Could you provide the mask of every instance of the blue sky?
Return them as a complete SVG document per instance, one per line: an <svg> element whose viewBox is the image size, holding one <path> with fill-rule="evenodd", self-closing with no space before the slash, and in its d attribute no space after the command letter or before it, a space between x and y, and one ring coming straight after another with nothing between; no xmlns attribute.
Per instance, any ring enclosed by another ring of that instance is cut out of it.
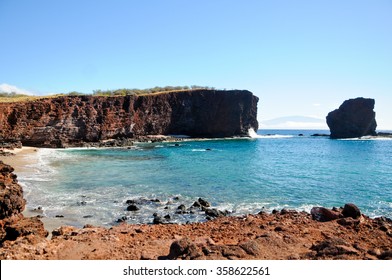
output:
<svg viewBox="0 0 392 280"><path fill-rule="evenodd" d="M203 0L129 1L122 0L99 1L47 1L35 0L27 1L0 0L0 89L12 86L37 94L42 94L78 91L87 93L97 89L138 88L172 85L194 85L211 86L221 89L248 89L259 97L259 121L288 116L310 116L325 119L326 114L347 99L361 96L375 98L377 117L380 129L392 129L392 4L392 0L356 1L291 1L275 0L207 1Z"/></svg>

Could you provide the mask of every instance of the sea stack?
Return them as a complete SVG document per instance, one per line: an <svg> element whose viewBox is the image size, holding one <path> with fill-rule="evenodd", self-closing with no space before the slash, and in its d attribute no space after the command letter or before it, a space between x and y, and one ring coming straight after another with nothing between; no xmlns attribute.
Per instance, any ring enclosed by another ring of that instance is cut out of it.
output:
<svg viewBox="0 0 392 280"><path fill-rule="evenodd" d="M326 120L331 132L330 137L334 139L341 138L356 138L364 136L373 136L377 135L376 130L377 124L375 118L375 112L373 111L375 103L374 99L358 97L360 98L346 100L339 108L331 112L327 115Z"/></svg>

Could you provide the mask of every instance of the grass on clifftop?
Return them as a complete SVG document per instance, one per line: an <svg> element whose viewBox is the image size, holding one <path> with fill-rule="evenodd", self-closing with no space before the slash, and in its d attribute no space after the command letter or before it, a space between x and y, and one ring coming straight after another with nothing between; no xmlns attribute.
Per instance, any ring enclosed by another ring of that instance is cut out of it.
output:
<svg viewBox="0 0 392 280"><path fill-rule="evenodd" d="M63 96L81 96L85 95L102 96L108 96L106 97L115 96L119 96L136 95L140 96L145 95L155 95L173 92L188 91L204 89L207 90L214 90L214 87L190 86L192 87L184 86L175 86L177 87L169 86L164 87L157 87L145 89L129 89L105 90L94 90L92 94L88 94L74 91L64 94L64 93L46 96L35 96L19 94L13 92L9 93L0 92L0 102L25 102L30 101L47 98L53 98Z"/></svg>

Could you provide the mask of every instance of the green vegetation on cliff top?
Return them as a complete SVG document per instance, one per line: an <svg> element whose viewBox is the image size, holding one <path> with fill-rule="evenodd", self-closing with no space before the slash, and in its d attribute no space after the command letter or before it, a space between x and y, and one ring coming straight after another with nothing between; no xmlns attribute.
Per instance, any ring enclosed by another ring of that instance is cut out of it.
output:
<svg viewBox="0 0 392 280"><path fill-rule="evenodd" d="M189 91L202 89L209 90L214 90L214 87L206 87L198 86L192 85L194 86L175 86L157 87L145 89L129 89L105 90L94 90L92 94L88 94L74 91L67 93L62 93L53 95L41 96L35 96L13 93L15 92L10 93L0 92L0 102L18 102L29 101L47 98L53 98L63 96L81 96L85 95L102 96L111 96L144 95L153 95L182 91Z"/></svg>

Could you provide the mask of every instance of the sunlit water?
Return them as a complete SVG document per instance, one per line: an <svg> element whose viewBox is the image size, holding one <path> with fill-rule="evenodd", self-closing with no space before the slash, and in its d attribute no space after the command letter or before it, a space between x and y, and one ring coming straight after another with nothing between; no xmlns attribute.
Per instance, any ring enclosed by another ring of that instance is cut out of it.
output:
<svg viewBox="0 0 392 280"><path fill-rule="evenodd" d="M32 171L18 174L19 180L24 186L28 209L42 207L44 215L48 217L64 216L64 223L76 226L87 224L110 226L116 224L117 219L127 215L129 223L151 223L155 212L161 215L171 214L172 222L204 221L206 216L196 210L193 214L173 214L181 203L189 207L200 197L206 199L217 209L230 211L232 216L274 209L289 208L308 211L314 206L341 206L348 202L356 203L366 215L392 217L392 141L381 141L373 139L332 140L327 137L310 137L314 132L329 133L325 131L287 131L259 131L250 139L210 140L204 141L185 141L176 143L161 143L139 144L132 148L100 149L41 149L38 153L40 163L30 167ZM160 202L146 202L140 205L140 210L136 212L126 211L126 199L159 199Z"/></svg>

